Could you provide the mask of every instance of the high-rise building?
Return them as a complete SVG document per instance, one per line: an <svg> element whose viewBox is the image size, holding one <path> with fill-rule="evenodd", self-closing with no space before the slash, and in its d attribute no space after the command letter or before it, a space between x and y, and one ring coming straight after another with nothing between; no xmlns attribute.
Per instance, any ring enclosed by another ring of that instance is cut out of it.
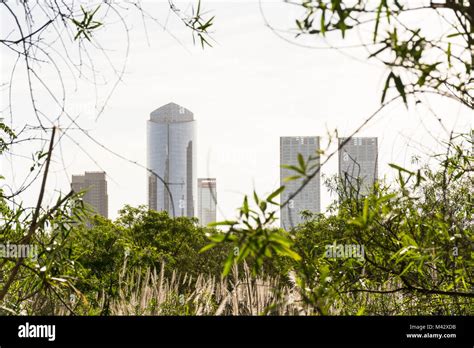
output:
<svg viewBox="0 0 474 348"><path fill-rule="evenodd" d="M92 207L96 213L108 218L108 198L107 189L106 172L85 172L85 175L72 175L72 180L71 187L74 192L86 191L83 201Z"/></svg>
<svg viewBox="0 0 474 348"><path fill-rule="evenodd" d="M153 173L148 172L148 194L149 208L158 211L166 211L172 216L194 216L194 198L196 194L196 149L195 120L192 112L185 108L174 103L169 103L152 112L147 123L147 161L148 167Z"/></svg>
<svg viewBox="0 0 474 348"><path fill-rule="evenodd" d="M320 212L320 171L315 176L295 197L290 200L286 206L281 209L281 227L288 230L302 222L301 212L307 210L311 212ZM313 171L316 169L320 162L318 151L320 147L320 138L316 136L303 136L299 137L280 137L280 165L292 165L299 166L298 161L298 154L302 155L306 162L310 156L313 160L311 162L315 167ZM280 184L285 186L285 190L281 194L281 203L286 202L291 195L296 192L302 184L302 180L293 180L288 182L284 182L284 178L298 174L286 168L280 168Z"/></svg>
<svg viewBox="0 0 474 348"><path fill-rule="evenodd" d="M217 201L216 182L216 178L198 178L198 216L200 223L204 226L212 222L216 222L216 209Z"/></svg>
<svg viewBox="0 0 474 348"><path fill-rule="evenodd" d="M378 142L376 137L352 137L341 147L347 138L339 138L339 175L348 193L351 190L359 195L365 195L369 193L378 177Z"/></svg>

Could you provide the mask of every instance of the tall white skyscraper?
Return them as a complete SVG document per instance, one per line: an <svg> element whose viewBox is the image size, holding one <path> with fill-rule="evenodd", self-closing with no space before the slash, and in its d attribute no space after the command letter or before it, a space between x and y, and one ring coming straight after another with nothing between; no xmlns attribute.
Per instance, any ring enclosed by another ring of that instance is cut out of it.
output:
<svg viewBox="0 0 474 348"><path fill-rule="evenodd" d="M216 179L214 178L199 178L198 181L198 217L201 225L205 226L210 223L216 221L216 208L217 202Z"/></svg>
<svg viewBox="0 0 474 348"><path fill-rule="evenodd" d="M166 211L172 216L187 216L192 218L195 214L194 210L196 191L196 123L192 112L185 108L174 103L169 103L157 109L150 114L150 119L147 123L147 165L156 175L148 172L148 192L149 208L159 211Z"/></svg>
<svg viewBox="0 0 474 348"><path fill-rule="evenodd" d="M320 172L318 172L312 180L293 198L288 202L290 203L281 209L281 227L288 230L302 222L301 212L305 210L312 212L320 212ZM280 137L280 165L293 165L298 166L298 154L302 155L306 162L310 156L315 159L311 163L318 166L320 162L318 152L320 145L320 138L316 136L302 136L300 137ZM281 196L281 203L285 202L302 184L302 180L295 180L284 183L284 178L298 174L286 168L280 168L280 184L286 186Z"/></svg>
<svg viewBox="0 0 474 348"><path fill-rule="evenodd" d="M340 177L343 181L346 190L354 190L360 195L365 195L369 193L378 177L378 142L376 137L351 137L347 143L340 148L339 153L339 173ZM339 147L344 141L348 138L339 138Z"/></svg>

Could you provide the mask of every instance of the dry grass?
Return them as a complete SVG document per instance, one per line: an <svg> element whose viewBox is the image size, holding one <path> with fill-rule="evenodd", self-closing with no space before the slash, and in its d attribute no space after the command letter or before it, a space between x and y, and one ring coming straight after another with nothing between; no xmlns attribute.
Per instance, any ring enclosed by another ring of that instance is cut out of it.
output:
<svg viewBox="0 0 474 348"><path fill-rule="evenodd" d="M241 269L234 266L230 276L226 278L215 277L202 274L194 278L186 274L180 274L175 271L167 273L163 264L160 269L130 270L124 266L119 278L119 288L112 298L104 291L94 297L93 304L84 298L67 306L64 301L59 302L55 299L40 298L42 305L41 310L31 308L31 314L68 315L74 314L83 315L193 315L201 316L230 315L312 315L320 313L312 306L304 303L291 275L289 275L290 285L278 278L266 277L257 277L252 275L245 263ZM469 301L459 301L453 304L453 299L438 299L437 311L433 313L433 298L422 297L414 293L387 293L381 294L360 292L337 297L330 296L325 300L322 296L320 305L325 306L327 315L353 315L357 314L368 315L419 315L440 314L449 315L456 312L464 313L460 306L467 308ZM391 284L376 290L385 291L397 288L398 284ZM473 313L469 309L465 314Z"/></svg>
<svg viewBox="0 0 474 348"><path fill-rule="evenodd" d="M243 274L239 274L238 268L234 266L231 276L225 279L203 275L193 278L185 274L183 275L173 271L170 277L165 276L163 264L160 271L148 269L144 276L138 271L121 276L121 284L118 297L111 302L109 309L111 315L263 315L286 315L311 314L311 310L305 309L299 300L295 290L287 286L282 286L278 278L262 278L251 276L248 266L244 264ZM101 301L104 306L105 299Z"/></svg>

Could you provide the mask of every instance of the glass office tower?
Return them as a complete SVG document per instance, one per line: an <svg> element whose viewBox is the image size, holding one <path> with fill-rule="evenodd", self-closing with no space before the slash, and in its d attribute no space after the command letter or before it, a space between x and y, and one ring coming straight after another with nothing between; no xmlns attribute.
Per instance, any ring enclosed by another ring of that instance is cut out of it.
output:
<svg viewBox="0 0 474 348"><path fill-rule="evenodd" d="M286 206L281 209L281 227L288 230L302 222L301 212L305 210L318 213L320 212L320 172L318 172L312 180L293 198L289 202ZM297 157L299 153L303 155L306 162L310 156L315 159L311 165L319 165L320 162L318 152L320 145L320 138L316 136L301 136L299 137L280 137L280 165L292 165L299 166ZM284 178L298 174L288 169L280 168L280 184L286 187L281 196L281 203L287 201L291 194L295 192L302 184L302 180L295 180L284 183Z"/></svg>
<svg viewBox="0 0 474 348"><path fill-rule="evenodd" d="M170 216L194 216L194 199L196 192L196 122L191 111L175 103L169 103L157 109L150 114L150 118L147 122L147 166L153 173L148 172L148 194L149 208L158 211L167 211Z"/></svg>

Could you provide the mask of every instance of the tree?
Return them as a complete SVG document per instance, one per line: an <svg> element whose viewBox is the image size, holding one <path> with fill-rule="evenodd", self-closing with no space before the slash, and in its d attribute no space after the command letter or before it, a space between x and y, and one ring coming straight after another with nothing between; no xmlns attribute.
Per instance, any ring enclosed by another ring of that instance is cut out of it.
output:
<svg viewBox="0 0 474 348"><path fill-rule="evenodd" d="M468 134L452 137L446 144L446 153L435 156L439 164L437 168L426 166L416 169L408 169L392 164L393 168L398 172L398 180L395 186L376 184L371 193L364 197L348 193L346 187L337 187L341 195L334 204L328 216L307 214L308 221L298 226L286 236L285 245L291 249L279 253L286 256L286 269L292 272L303 300L322 314L472 314L473 284L472 273L473 263L470 246L474 237L473 210L472 141ZM249 228L249 217L244 214L241 221L220 223L231 226L228 231L212 237L210 247L222 243L229 243L240 250L262 250L256 255L262 260L272 260L274 255L261 245L269 245L284 232L268 228ZM250 254L242 252L231 261L243 261ZM357 255L347 255L348 247L363 251ZM274 215L274 211L269 211L266 215Z"/></svg>
<svg viewBox="0 0 474 348"><path fill-rule="evenodd" d="M368 57L376 59L387 67L388 71L384 88L381 95L381 102L385 102L388 90L394 87L406 105L411 95L416 103L422 102L422 94L436 94L453 99L468 107L473 108L472 70L474 65L474 0L453 0L421 2L390 0L367 1L363 0L353 1L331 0L302 0L300 1L286 1L292 5L302 7L305 13L303 17L296 19L296 36L311 35L329 39L339 33L343 38L354 37L356 31L367 30L372 32L370 39L366 40L364 35L360 36L362 41L354 46L364 47L367 51ZM439 19L446 28L437 34L430 25L413 23L416 16L420 16Z"/></svg>
<svg viewBox="0 0 474 348"><path fill-rule="evenodd" d="M300 166L291 179L300 179L301 186L283 202L281 208L289 204L320 171L323 166L382 110L388 105L400 99L409 107L409 96L416 104L428 101L423 96L432 94L451 99L470 109L474 108L473 100L474 28L474 1L460 0L432 1L420 4L412 1L384 0L370 1L360 0L354 1L332 0L305 0L295 1L287 0L288 5L303 8L305 15L295 20L296 27L290 31L297 38L303 36L316 36L325 40L340 34L344 40L359 38L359 44L336 47L330 44L322 48L342 50L356 48L364 48L367 52L366 59L376 59L388 69L384 87L381 93L381 105L332 152L328 153L324 150L308 159L308 167ZM410 20L421 15L440 20L446 27L439 33L432 33L432 26L414 24ZM298 41L289 41L269 24L261 8L265 23L278 36L294 44L299 45ZM393 87L397 92L391 100L386 96ZM368 40L359 31L366 30L371 33ZM441 122L441 118L428 106L429 111ZM323 156L327 156L320 165L314 163Z"/></svg>
<svg viewBox="0 0 474 348"><path fill-rule="evenodd" d="M42 141L43 145L34 155L30 174L20 188L14 190L7 185L2 185L0 192L0 244L31 245L39 248L36 261L19 257L8 257L0 260L0 302L4 311L19 313L24 309L25 301L35 301L30 310L38 314L42 309L34 305L52 306L59 301L69 309L67 295L77 290L74 285L82 279L84 269L74 259L77 245L71 244L70 235L72 230L76 230L83 220L91 217L82 204L81 193L71 192L60 196L52 207L45 207L43 201L52 153L65 135L74 141L68 133L71 128L76 128L101 147L105 147L83 129L76 115L72 115L67 102L71 92L65 87L64 78L89 82L97 89L97 70L91 57L93 51L102 53L116 79L107 93L103 103L97 106L95 119L99 118L112 94L121 80L125 71L129 40L128 36L129 28L124 13L135 10L141 14L145 23L145 18L159 24L155 17L141 7L140 3L99 1L95 4L82 5L75 1L52 1L48 0L35 3L24 1L16 2L0 1L3 29L11 25L12 30L1 34L0 43L6 51L15 57L9 82L1 86L9 89L10 99L16 74L23 68L27 78L26 87L32 109L31 122L18 130L7 126L7 122L13 123L14 116L11 101L3 112L7 117L0 118L0 154L20 142ZM189 15L181 10L170 0L169 8L192 33L194 41L198 41L203 48L210 43L208 32L213 23L213 18L204 18L199 0ZM124 64L119 67L114 66L102 44L95 34L115 20L122 24L125 43ZM36 206L32 208L24 207L19 198L24 191L30 188L32 183L42 177L43 178ZM42 76L42 71L51 67L57 72L57 80L45 80ZM44 111L42 102L56 106L57 112L52 115ZM71 54L71 49L77 49L78 58ZM46 312L51 313L51 308L45 308ZM114 262L106 267L114 268Z"/></svg>
<svg viewBox="0 0 474 348"><path fill-rule="evenodd" d="M65 291L74 289L75 264L64 252L65 245L74 224L83 220L85 211L82 203L72 191L65 195L60 197L52 207L43 207L43 200L55 138L55 129L53 128L52 135L48 151L44 157L44 172L36 207L32 209L23 208L22 204L10 206L9 201L12 197L6 196L0 189L0 222L0 242L6 255L2 255L0 263L0 272L2 283L0 291L0 302L2 311L17 313L29 312L25 306L25 301L33 301L29 309L37 313L59 300L63 302ZM11 138L15 137L14 133L4 126L4 130ZM3 138L0 143L5 144Z"/></svg>

